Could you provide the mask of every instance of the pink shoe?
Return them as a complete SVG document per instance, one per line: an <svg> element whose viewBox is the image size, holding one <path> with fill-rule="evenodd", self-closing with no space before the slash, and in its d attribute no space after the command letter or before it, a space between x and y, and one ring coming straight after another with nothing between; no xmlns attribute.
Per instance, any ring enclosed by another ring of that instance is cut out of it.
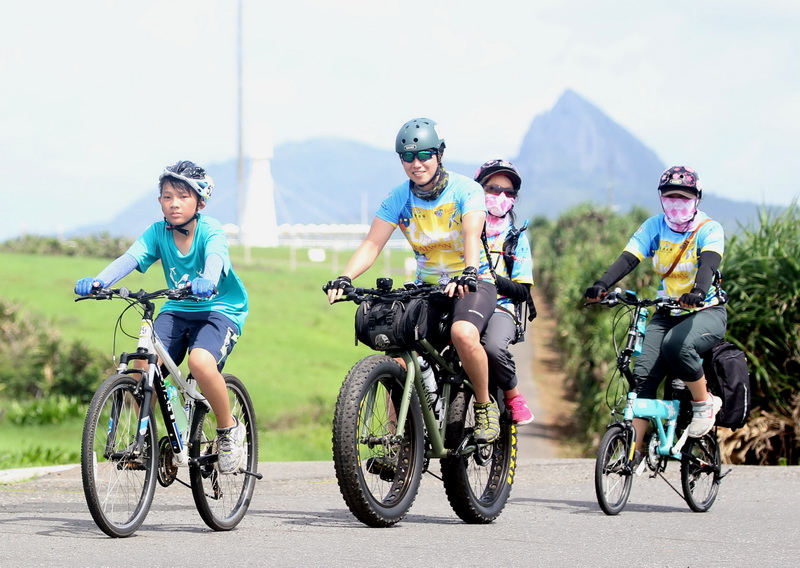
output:
<svg viewBox="0 0 800 568"><path fill-rule="evenodd" d="M505 405L510 410L512 422L517 425L523 425L531 423L534 419L534 417L527 405L526 400L523 395L519 394L509 399L505 399Z"/></svg>

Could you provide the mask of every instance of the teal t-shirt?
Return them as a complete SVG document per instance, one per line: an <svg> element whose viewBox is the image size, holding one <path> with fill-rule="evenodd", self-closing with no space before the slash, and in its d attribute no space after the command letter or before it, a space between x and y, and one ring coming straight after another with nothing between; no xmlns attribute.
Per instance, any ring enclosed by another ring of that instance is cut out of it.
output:
<svg viewBox="0 0 800 568"><path fill-rule="evenodd" d="M243 284L232 268L225 234L221 224L215 219L199 214L191 248L185 256L175 244L172 231L166 229L166 221L160 221L152 224L128 249L127 254L136 259L139 271L143 273L155 262L160 259L168 287L177 287L203 274L206 257L215 253L223 259L223 268L217 288L219 292L212 298L199 301L187 300L176 301L170 300L164 304L162 311L202 312L207 311L219 312L231 319L238 326L240 335L248 312L248 297Z"/></svg>

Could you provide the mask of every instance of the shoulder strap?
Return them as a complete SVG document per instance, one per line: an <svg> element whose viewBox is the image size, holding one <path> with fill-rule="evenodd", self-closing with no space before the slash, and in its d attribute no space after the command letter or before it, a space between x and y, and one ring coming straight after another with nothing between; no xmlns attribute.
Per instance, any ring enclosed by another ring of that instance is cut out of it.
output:
<svg viewBox="0 0 800 568"><path fill-rule="evenodd" d="M688 246L690 242L698 232L702 226L706 223L712 219L708 218L701 222L691 234L686 238L681 247L674 261L667 272L661 278L664 279L671 275Z"/></svg>

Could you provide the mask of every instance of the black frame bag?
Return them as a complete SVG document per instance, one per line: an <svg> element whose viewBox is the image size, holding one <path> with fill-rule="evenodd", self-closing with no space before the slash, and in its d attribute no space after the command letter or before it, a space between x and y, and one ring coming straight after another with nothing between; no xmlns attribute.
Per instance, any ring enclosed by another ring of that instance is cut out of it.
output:
<svg viewBox="0 0 800 568"><path fill-rule="evenodd" d="M385 351L391 349L403 349L411 347L418 341L426 337L428 330L428 300L423 298L413 298L406 300L385 300L379 299L363 301L357 308L355 319L356 339L372 349L380 351Z"/></svg>
<svg viewBox="0 0 800 568"><path fill-rule="evenodd" d="M746 424L751 408L751 387L749 369L745 353L730 342L722 341L705 355L703 365L710 391L722 399L722 407L716 418L716 425L736 430Z"/></svg>

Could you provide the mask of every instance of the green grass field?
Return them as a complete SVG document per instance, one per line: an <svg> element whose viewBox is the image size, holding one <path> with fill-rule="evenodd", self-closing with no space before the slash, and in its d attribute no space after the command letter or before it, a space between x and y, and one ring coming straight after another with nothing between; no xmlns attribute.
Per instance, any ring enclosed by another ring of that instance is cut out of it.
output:
<svg viewBox="0 0 800 568"><path fill-rule="evenodd" d="M328 460L331 456L331 423L337 391L346 372L360 358L372 352L363 346L354 347L353 304L346 303L329 306L320 286L342 270L352 251L327 252L326 262L310 263L307 250L283 248L245 250L236 246L231 250L233 265L249 292L250 311L243 333L224 370L243 378L254 402L260 430L260 461ZM115 322L125 304L120 301L74 301L73 287L77 278L98 274L108 260L57 256L49 257L0 253L0 261L4 267L3 299L19 305L33 316L50 322L66 341L80 340L108 355L109 369L113 369L112 355L134 348L135 340L117 334L117 345L112 344ZM61 424L29 428L15 427L0 420L0 467L38 465L27 461L31 455L55 456L48 461L74 462L79 457L82 420L74 419ZM356 284L373 286L375 278L390 273L397 285L408 279L402 268L410 252L394 251L384 254ZM158 289L166 285L160 265L152 267L146 274L133 273L116 285L135 289ZM126 331L138 333L138 316L131 310L123 320ZM16 464L7 462L11 455L28 455Z"/></svg>

